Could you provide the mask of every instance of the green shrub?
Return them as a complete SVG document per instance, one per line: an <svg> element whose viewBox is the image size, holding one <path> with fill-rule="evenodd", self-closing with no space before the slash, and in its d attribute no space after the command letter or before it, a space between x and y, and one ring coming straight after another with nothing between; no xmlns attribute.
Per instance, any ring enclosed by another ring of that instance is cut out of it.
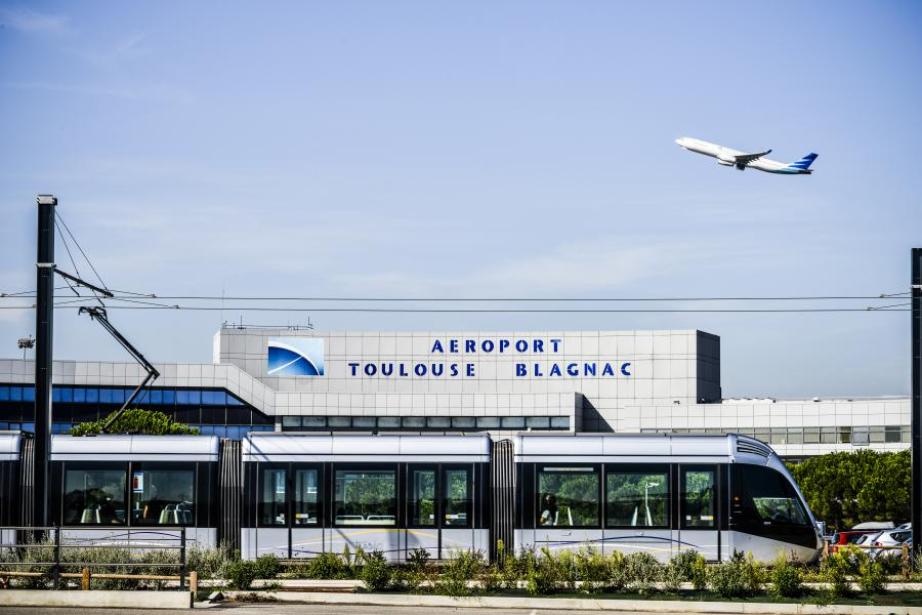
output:
<svg viewBox="0 0 922 615"><path fill-rule="evenodd" d="M517 589L519 581L524 577L524 558L517 558L511 554L504 554L500 551L498 557L497 567L500 577L500 585L503 590L512 591Z"/></svg>
<svg viewBox="0 0 922 615"><path fill-rule="evenodd" d="M695 591L703 591L707 588L708 582L708 569L706 561L704 557L699 554L692 563L690 573L690 580Z"/></svg>
<svg viewBox="0 0 922 615"><path fill-rule="evenodd" d="M860 565L859 570L858 582L861 589L867 595L883 593L885 590L886 574L883 565L875 559L868 559Z"/></svg>
<svg viewBox="0 0 922 615"><path fill-rule="evenodd" d="M840 550L829 555L821 564L820 573L821 579L829 585L828 590L833 597L841 597L850 594L849 576L852 572L854 566L847 553Z"/></svg>
<svg viewBox="0 0 922 615"><path fill-rule="evenodd" d="M428 565L431 556L428 550L421 548L416 548L409 552L406 559L407 563L411 568L418 569L424 568Z"/></svg>
<svg viewBox="0 0 922 615"><path fill-rule="evenodd" d="M695 550L683 550L673 557L664 569L664 583L667 590L677 592L682 582L691 582L697 591L703 591L707 584L707 568L705 558Z"/></svg>
<svg viewBox="0 0 922 615"><path fill-rule="evenodd" d="M278 557L273 554L265 554L257 558L254 563L256 570L257 579L274 579L278 574L281 568Z"/></svg>
<svg viewBox="0 0 922 615"><path fill-rule="evenodd" d="M351 570L341 558L340 556L334 553L327 552L318 554L318 555L308 560L297 569L299 573L311 579L321 579L325 580L349 578Z"/></svg>
<svg viewBox="0 0 922 615"><path fill-rule="evenodd" d="M660 581L662 577L663 566L652 554L645 552L635 552L625 556L623 561L624 575L625 580L624 585L629 591L634 591L644 595L654 589L654 584Z"/></svg>
<svg viewBox="0 0 922 615"><path fill-rule="evenodd" d="M609 562L601 553L594 549L590 548L586 549L581 549L576 555L574 564L576 576L580 582L582 591L592 593L600 590L608 583L609 577Z"/></svg>
<svg viewBox="0 0 922 615"><path fill-rule="evenodd" d="M85 422L74 425L70 431L70 435L77 436L83 436L98 435L104 433L124 433L158 435L199 435L199 429L174 421L171 417L161 412L138 409L127 409L109 426L107 431L103 431L103 425L116 413L114 412L96 421Z"/></svg>
<svg viewBox="0 0 922 615"><path fill-rule="evenodd" d="M746 553L745 556L739 552L735 552L733 558L738 558L743 569L744 581L747 587L747 591L748 595L754 595L759 593L763 590L763 586L767 581L767 575L765 567L759 562L755 560L751 552Z"/></svg>
<svg viewBox="0 0 922 615"><path fill-rule="evenodd" d="M436 584L436 591L454 597L469 596L473 591L467 582L479 577L483 568L483 558L480 552L472 551L459 551L452 554L448 564L444 567Z"/></svg>
<svg viewBox="0 0 922 615"><path fill-rule="evenodd" d="M716 564L709 569L707 575L708 587L723 598L732 598L749 596L760 591L764 577L761 566L753 559L751 553L747 556L736 551L729 561Z"/></svg>
<svg viewBox="0 0 922 615"><path fill-rule="evenodd" d="M482 590L487 593L494 593L502 587L503 583L503 578L498 568L493 565L487 565L483 567L478 579Z"/></svg>
<svg viewBox="0 0 922 615"><path fill-rule="evenodd" d="M800 565L792 561L782 554L775 561L772 569L770 575L772 586L772 591L775 595L783 597L798 597L802 595L804 591L803 582L803 571Z"/></svg>
<svg viewBox="0 0 922 615"><path fill-rule="evenodd" d="M225 567L224 574L227 580L234 589L245 591L250 589L254 581L257 577L257 567L254 561L242 560L236 560L228 563Z"/></svg>
<svg viewBox="0 0 922 615"><path fill-rule="evenodd" d="M704 558L696 550L683 550L671 558L670 562L676 565L682 572L683 577L686 581L690 581L694 565L698 560Z"/></svg>
<svg viewBox="0 0 922 615"><path fill-rule="evenodd" d="M578 579L577 562L577 557L571 550L562 550L555 554L551 553L550 556L556 559L555 567L560 578L559 582L567 591L575 591Z"/></svg>
<svg viewBox="0 0 922 615"><path fill-rule="evenodd" d="M205 549L197 547L193 547L187 551L187 563L188 569L196 571L200 579L214 579L222 577L222 572L224 568L228 563L228 559L225 552L219 549Z"/></svg>
<svg viewBox="0 0 922 615"><path fill-rule="evenodd" d="M391 582L392 571L385 557L381 551L376 550L371 553L363 554L361 568L359 572L359 577L368 591L378 592L386 590L389 586Z"/></svg>
<svg viewBox="0 0 922 615"><path fill-rule="evenodd" d="M526 568L525 573L526 589L530 595L549 595L557 592L565 580L566 576L559 560L547 547L543 547L540 555L536 555L532 552L526 557L525 562Z"/></svg>
<svg viewBox="0 0 922 615"><path fill-rule="evenodd" d="M430 568L430 555L427 549L418 548L411 551L407 557L407 568L402 575L400 580L405 588L411 592L416 593L421 593L432 575Z"/></svg>
<svg viewBox="0 0 922 615"><path fill-rule="evenodd" d="M618 591L623 590L626 586L628 581L625 564L625 555L619 551L613 551L607 559L608 569L608 578L606 588L611 591Z"/></svg>
<svg viewBox="0 0 922 615"><path fill-rule="evenodd" d="M686 572L680 564L673 559L664 566L662 570L662 579L665 592L676 594L681 590L681 585L686 579Z"/></svg>

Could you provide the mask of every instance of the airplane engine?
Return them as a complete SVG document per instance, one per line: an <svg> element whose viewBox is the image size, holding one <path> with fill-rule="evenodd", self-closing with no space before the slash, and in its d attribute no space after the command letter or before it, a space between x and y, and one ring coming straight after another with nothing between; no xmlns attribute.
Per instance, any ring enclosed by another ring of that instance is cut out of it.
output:
<svg viewBox="0 0 922 615"><path fill-rule="evenodd" d="M718 164L724 166L734 166L735 162L728 161L724 160L718 158L717 161Z"/></svg>

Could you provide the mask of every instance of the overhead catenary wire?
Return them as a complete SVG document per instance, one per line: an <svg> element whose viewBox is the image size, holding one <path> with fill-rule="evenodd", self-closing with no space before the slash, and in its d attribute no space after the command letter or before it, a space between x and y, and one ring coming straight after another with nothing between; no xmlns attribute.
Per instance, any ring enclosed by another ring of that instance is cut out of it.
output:
<svg viewBox="0 0 922 615"><path fill-rule="evenodd" d="M57 211L55 211L55 224L59 221L78 249L91 269L103 288L108 289L108 287L101 277L90 259L66 224L66 223Z"/></svg>
<svg viewBox="0 0 922 615"><path fill-rule="evenodd" d="M175 304L177 305L108 305L106 309L121 310L177 311L196 312L227 311L250 312L313 312L336 313L492 313L496 314L507 313L513 314L528 313L568 314L649 313L712 313L731 314L782 313L885 313L908 312L910 308L875 309L867 307L799 308L603 308L441 308L331 307L327 306L309 307L257 306L192 306ZM33 305L0 306L3 310L23 310L35 308ZM64 309L78 303L78 300L72 300L56 304L54 309ZM90 297L85 301L93 301Z"/></svg>
<svg viewBox="0 0 922 615"><path fill-rule="evenodd" d="M313 297L297 296L225 296L199 295L166 295L152 294L147 297L165 300L210 301L261 301L276 302L280 301L303 302L325 301L332 302L417 302L421 303L436 302L617 302L708 302L731 301L813 301L878 300L892 298L896 296L892 294L882 295L838 295L796 296L724 296L702 297L378 297L322 296Z"/></svg>
<svg viewBox="0 0 922 615"><path fill-rule="evenodd" d="M122 298L121 295L129 295L133 298L146 299L219 302L225 301L306 302L365 302L468 303L556 303L599 303L610 302L615 303L720 302L785 301L876 301L902 297L896 294L864 295L743 296L677 297L371 297L327 296L308 297L302 296L226 296L194 295L166 295L128 291L112 290L115 299ZM18 293L0 293L0 298L35 298L34 291L23 291Z"/></svg>
<svg viewBox="0 0 922 615"><path fill-rule="evenodd" d="M61 231L57 216L55 216L54 221L55 228L56 228L64 246L67 254L75 273L78 277L82 277L70 250L68 243L65 236ZM81 296L79 292L75 287L71 281L65 278L66 285L73 293L75 295L79 297Z"/></svg>

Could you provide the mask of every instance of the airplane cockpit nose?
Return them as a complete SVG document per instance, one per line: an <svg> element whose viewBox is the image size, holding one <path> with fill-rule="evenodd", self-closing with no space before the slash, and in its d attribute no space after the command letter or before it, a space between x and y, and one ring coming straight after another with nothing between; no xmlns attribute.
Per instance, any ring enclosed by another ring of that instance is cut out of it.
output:
<svg viewBox="0 0 922 615"><path fill-rule="evenodd" d="M684 147L685 146L686 138L682 137L675 139L675 143L679 145Z"/></svg>

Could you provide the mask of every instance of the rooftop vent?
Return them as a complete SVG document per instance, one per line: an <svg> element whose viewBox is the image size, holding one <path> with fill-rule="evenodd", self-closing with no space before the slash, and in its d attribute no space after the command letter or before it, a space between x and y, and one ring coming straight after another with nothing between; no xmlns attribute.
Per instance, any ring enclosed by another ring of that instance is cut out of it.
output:
<svg viewBox="0 0 922 615"><path fill-rule="evenodd" d="M745 439L747 440L739 439L737 441L737 453L745 453L768 457L771 455L771 449L760 442L753 440Z"/></svg>

